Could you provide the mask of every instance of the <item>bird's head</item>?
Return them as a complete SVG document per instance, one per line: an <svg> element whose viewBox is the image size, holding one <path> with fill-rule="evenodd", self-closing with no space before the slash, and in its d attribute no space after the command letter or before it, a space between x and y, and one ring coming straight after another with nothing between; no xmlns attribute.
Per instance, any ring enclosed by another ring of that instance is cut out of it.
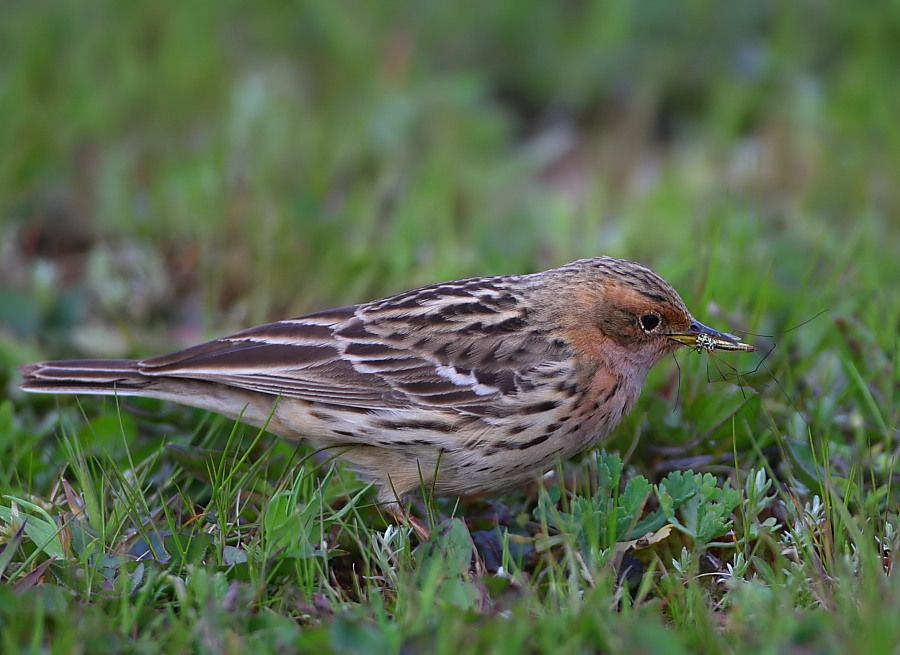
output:
<svg viewBox="0 0 900 655"><path fill-rule="evenodd" d="M570 287L573 293L557 295L556 314L563 322L570 340L580 349L604 359L627 360L647 370L665 356L684 345L700 350L753 351L754 347L735 336L712 329L696 320L674 288L650 269L630 261L602 257L576 262L557 270L561 272L561 280Z"/></svg>

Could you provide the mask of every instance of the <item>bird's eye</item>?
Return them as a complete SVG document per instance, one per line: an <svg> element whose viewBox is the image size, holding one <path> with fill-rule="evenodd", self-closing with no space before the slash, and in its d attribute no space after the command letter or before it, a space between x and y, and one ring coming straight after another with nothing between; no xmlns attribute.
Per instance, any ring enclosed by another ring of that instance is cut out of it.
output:
<svg viewBox="0 0 900 655"><path fill-rule="evenodd" d="M646 332L650 332L654 330L658 326L660 322L660 318L655 314L645 314L639 318L641 328Z"/></svg>

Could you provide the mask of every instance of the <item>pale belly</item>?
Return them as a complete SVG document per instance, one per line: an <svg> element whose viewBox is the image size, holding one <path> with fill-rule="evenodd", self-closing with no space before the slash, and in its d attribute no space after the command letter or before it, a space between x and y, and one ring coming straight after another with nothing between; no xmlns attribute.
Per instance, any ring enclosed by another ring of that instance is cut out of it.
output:
<svg viewBox="0 0 900 655"><path fill-rule="evenodd" d="M579 397L543 413L526 417L479 417L460 420L456 417L445 421L436 414L430 419L393 412L348 417L340 435L329 429L329 434L310 439L314 445L326 448L363 478L379 487L383 499L415 492L424 484L439 495L472 495L499 491L522 485L567 459L597 444L613 430L630 407L629 398L623 393L599 403L584 404ZM337 437L345 440L340 448L333 448Z"/></svg>

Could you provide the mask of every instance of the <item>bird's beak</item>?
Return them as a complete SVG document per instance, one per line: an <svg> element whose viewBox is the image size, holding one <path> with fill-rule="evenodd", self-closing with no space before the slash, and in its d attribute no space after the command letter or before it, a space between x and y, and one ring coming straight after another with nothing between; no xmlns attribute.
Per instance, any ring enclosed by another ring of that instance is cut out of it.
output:
<svg viewBox="0 0 900 655"><path fill-rule="evenodd" d="M754 346L743 342L736 336L712 329L695 320L693 320L687 331L682 333L671 333L666 336L681 344L695 348L699 351L705 350L709 351L718 350L751 352L755 350Z"/></svg>

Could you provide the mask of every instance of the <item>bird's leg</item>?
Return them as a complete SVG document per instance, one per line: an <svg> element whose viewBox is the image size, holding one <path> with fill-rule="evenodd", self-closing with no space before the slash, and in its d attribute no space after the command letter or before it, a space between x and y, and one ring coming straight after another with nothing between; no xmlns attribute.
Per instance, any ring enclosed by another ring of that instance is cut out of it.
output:
<svg viewBox="0 0 900 655"><path fill-rule="evenodd" d="M393 500L382 506L398 525L408 524L413 529L421 544L431 540L432 532L421 520L405 510L400 502ZM470 571L477 579L486 574L486 566L470 534L466 528L472 555ZM446 521L441 520L441 527L445 527Z"/></svg>
<svg viewBox="0 0 900 655"><path fill-rule="evenodd" d="M431 535L430 529L419 519L406 511L398 500L393 500L382 505L385 510L398 525L409 525L414 531L420 542L424 542L430 539Z"/></svg>
<svg viewBox="0 0 900 655"><path fill-rule="evenodd" d="M380 506L389 514L398 525L409 525L415 533L421 544L431 540L432 530L418 518L405 510L397 495L386 487L378 496ZM470 573L477 579L486 574L486 566L473 540L467 526L466 531L471 547L472 558L470 564ZM438 527L439 532L446 529L450 521L461 521L461 519L440 519ZM465 521L461 522L465 526Z"/></svg>

